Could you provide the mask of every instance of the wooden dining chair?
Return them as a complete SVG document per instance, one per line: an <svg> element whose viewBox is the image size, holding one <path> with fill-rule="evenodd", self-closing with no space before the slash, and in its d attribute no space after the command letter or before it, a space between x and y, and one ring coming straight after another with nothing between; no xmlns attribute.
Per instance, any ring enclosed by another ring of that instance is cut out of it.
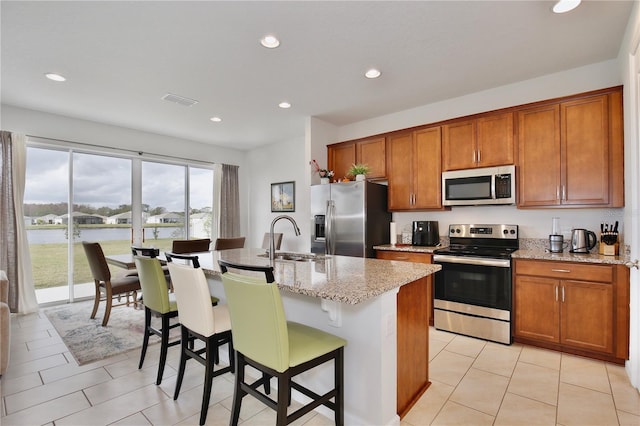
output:
<svg viewBox="0 0 640 426"><path fill-rule="evenodd" d="M82 244L88 261L95 285L95 293L94 306L90 318L95 318L98 309L99 303L103 298L103 293L106 304L104 317L102 322L102 326L106 326L108 322L112 306L116 306L125 304L129 306L130 300L129 298L132 293L134 303L137 303L137 291L141 289L138 276L126 276L118 278L112 278L111 273L105 258L104 253L99 243L82 241ZM114 297L120 297L125 294L126 302L116 305L112 304Z"/></svg>
<svg viewBox="0 0 640 426"><path fill-rule="evenodd" d="M230 249L243 248L245 241L245 237L239 237L237 238L217 238L214 246L214 250L225 250Z"/></svg>
<svg viewBox="0 0 640 426"><path fill-rule="evenodd" d="M192 253L209 251L210 249L211 240L207 238L205 239L197 239L177 240L173 240L172 244L172 248L171 252L180 254L187 253Z"/></svg>
<svg viewBox="0 0 640 426"><path fill-rule="evenodd" d="M280 250L282 241L283 233L274 233L274 240L275 250ZM267 231L264 235L262 244L261 248L267 250L271 249L270 248L270 235Z"/></svg>
<svg viewBox="0 0 640 426"><path fill-rule="evenodd" d="M243 397L249 394L277 412L276 425L280 426L291 423L322 404L334 411L335 425L344 425L344 348L347 343L344 339L315 328L287 320L277 283L273 282L273 268L235 264L225 261L219 261L224 289L229 309L234 348L236 352L234 393L230 425L234 426L238 424ZM332 362L334 371L334 388L321 395L295 381L294 377L326 362ZM277 401L258 390L266 376L278 378ZM293 388L311 400L291 414L286 414ZM247 382L244 369L247 365L263 373L263 378ZM265 277L256 277L228 271L231 269L265 272Z"/></svg>

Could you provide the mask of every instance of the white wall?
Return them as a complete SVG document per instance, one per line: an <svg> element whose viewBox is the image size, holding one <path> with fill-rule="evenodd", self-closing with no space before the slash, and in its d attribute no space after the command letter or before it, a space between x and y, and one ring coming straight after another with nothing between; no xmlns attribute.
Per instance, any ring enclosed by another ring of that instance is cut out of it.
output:
<svg viewBox="0 0 640 426"><path fill-rule="evenodd" d="M78 119L5 105L1 105L0 116L0 129L44 138L48 138L136 151L141 151L146 153L194 159L215 163L222 163L240 166L239 172L240 194L248 193L248 171L245 165L246 152L215 146L192 141L125 128L102 123ZM246 199L241 198L241 230L244 234L248 229L248 219Z"/></svg>
<svg viewBox="0 0 640 426"><path fill-rule="evenodd" d="M619 54L620 72L624 85L623 98L624 102L625 160L626 203L625 216L627 224L627 243L631 245L631 259L637 261L640 253L638 245L640 237L640 220L637 213L640 205L640 196L638 192L639 173L638 168L640 160L640 142L638 132L638 106L639 102L637 73L640 73L640 69L633 64L640 61L637 57L638 41L640 37L640 5L635 2L627 27L624 40L621 46ZM630 355L626 368L632 383L636 388L640 389L640 274L636 268L632 268L630 272L630 343L629 347Z"/></svg>
<svg viewBox="0 0 640 426"><path fill-rule="evenodd" d="M309 194L310 168L307 162L305 138L298 138L284 141L255 149L247 153L247 167L250 171L249 180L249 190L245 197L249 212L249 231L247 235L246 247L260 247L265 232L269 232L271 223L276 216L283 214L291 216L297 223L301 231L301 235L296 237L291 222L282 219L275 224L274 231L283 233L281 250L285 251L302 252L309 251L310 244L309 240L310 230L310 207ZM270 195L271 183L281 182L295 181L295 212L279 213L271 212Z"/></svg>

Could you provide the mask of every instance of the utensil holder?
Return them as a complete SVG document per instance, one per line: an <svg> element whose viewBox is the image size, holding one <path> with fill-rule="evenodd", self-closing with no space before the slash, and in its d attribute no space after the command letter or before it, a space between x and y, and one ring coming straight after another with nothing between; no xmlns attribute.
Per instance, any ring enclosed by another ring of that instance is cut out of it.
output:
<svg viewBox="0 0 640 426"><path fill-rule="evenodd" d="M599 254L604 255L618 256L619 250L618 233L609 232L601 234L601 237L599 247Z"/></svg>

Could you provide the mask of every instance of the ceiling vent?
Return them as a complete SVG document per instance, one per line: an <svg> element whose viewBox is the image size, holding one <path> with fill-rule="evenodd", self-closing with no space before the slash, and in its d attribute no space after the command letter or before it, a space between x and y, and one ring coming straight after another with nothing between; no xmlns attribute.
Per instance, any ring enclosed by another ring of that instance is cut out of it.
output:
<svg viewBox="0 0 640 426"><path fill-rule="evenodd" d="M183 106L187 106L189 107L194 105L198 103L198 102L199 101L188 98L169 93L166 93L162 98L163 100L175 103Z"/></svg>

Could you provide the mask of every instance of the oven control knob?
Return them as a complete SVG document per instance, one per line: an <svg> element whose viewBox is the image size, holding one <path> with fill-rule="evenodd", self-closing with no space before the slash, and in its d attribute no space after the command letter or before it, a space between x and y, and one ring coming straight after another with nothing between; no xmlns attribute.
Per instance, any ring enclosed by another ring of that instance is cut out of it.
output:
<svg viewBox="0 0 640 426"><path fill-rule="evenodd" d="M515 234L515 230L511 229L513 230L510 230L510 234L513 234L511 235Z"/></svg>
<svg viewBox="0 0 640 426"><path fill-rule="evenodd" d="M503 232L504 235L506 235L510 232L506 229L504 229Z"/></svg>

